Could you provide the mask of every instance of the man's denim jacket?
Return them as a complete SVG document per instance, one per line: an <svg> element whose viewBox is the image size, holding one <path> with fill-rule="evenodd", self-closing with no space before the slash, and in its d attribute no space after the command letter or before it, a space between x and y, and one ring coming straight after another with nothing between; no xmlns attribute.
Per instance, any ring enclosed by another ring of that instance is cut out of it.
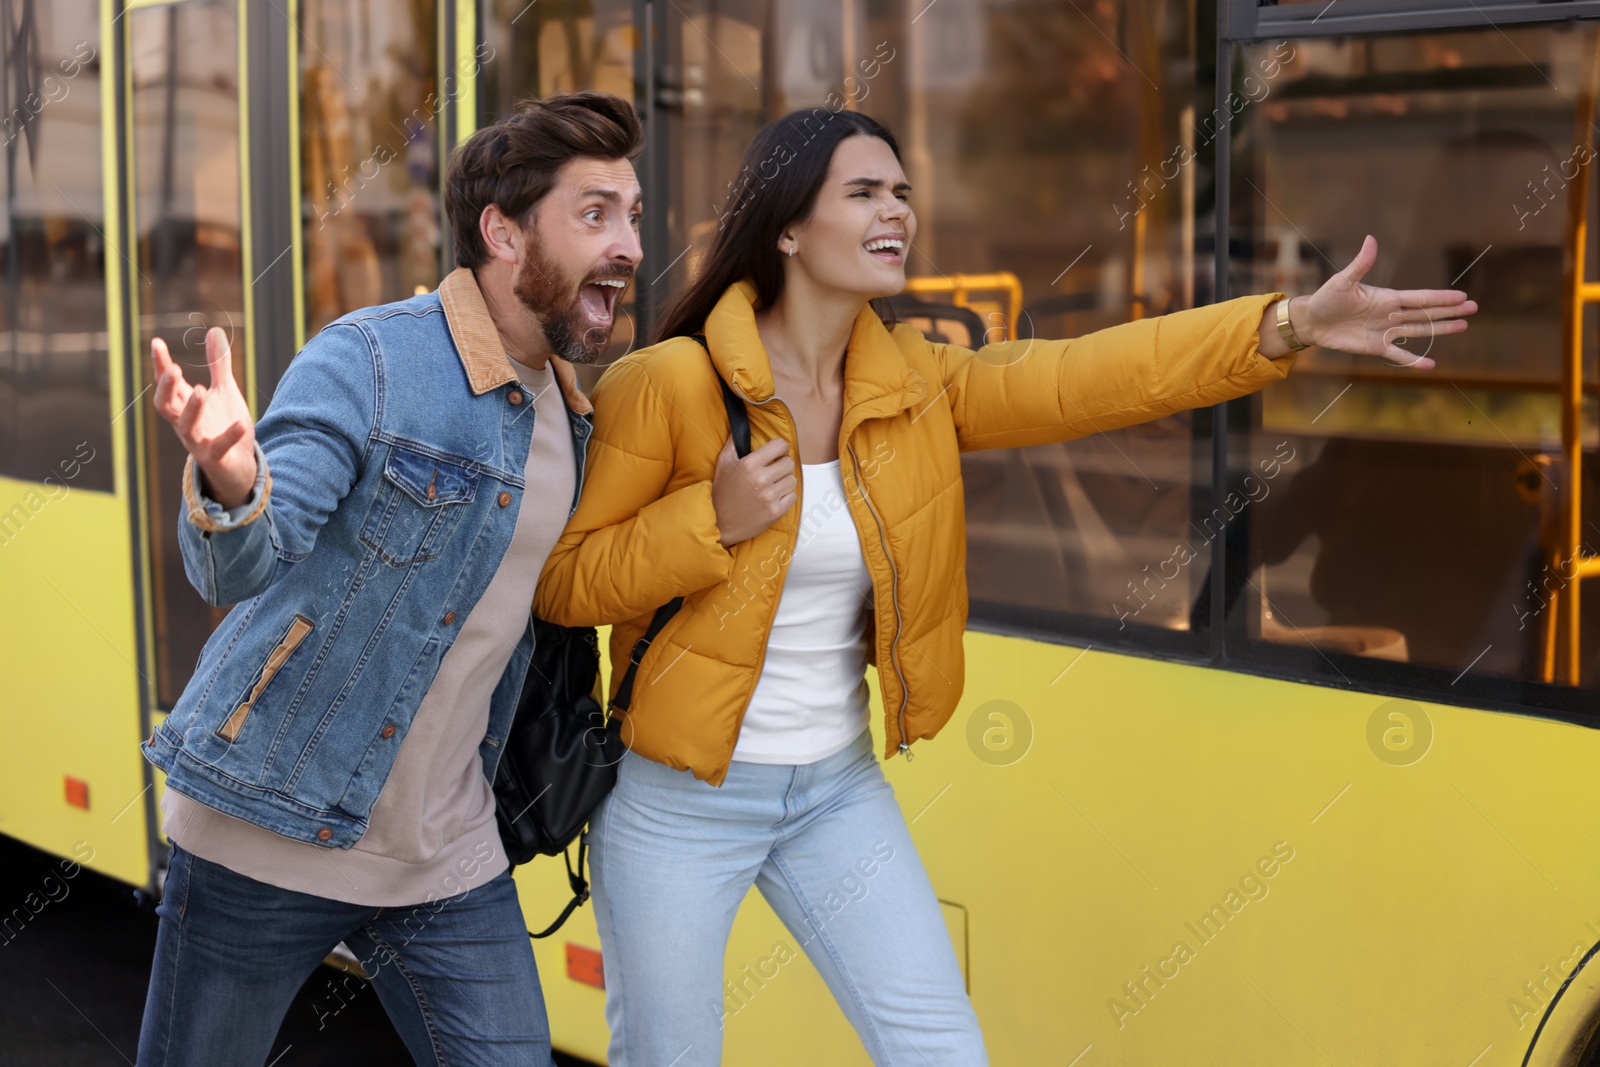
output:
<svg viewBox="0 0 1600 1067"><path fill-rule="evenodd" d="M210 605L236 605L207 641L193 676L173 711L142 747L171 787L211 807L294 839L346 849L360 839L407 731L446 651L503 560L521 508L536 406L509 363L471 271L458 268L434 293L353 313L324 328L293 360L257 428L258 479L250 501L230 511L198 493L192 460L185 471L180 541L188 579ZM492 780L532 652L531 631L524 631L493 695L488 730L481 748L484 772ZM568 364L552 361L571 423L580 492L592 410ZM574 499L536 502L540 506L575 508Z"/></svg>

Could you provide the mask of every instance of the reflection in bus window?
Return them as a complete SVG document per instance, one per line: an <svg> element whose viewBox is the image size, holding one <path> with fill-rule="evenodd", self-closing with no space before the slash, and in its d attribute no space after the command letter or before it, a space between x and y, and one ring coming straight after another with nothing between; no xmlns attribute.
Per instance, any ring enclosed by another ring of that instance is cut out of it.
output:
<svg viewBox="0 0 1600 1067"><path fill-rule="evenodd" d="M1203 143L1216 129L1196 112L1197 33L1191 5L1180 0L1062 5L969 0L903 5L774 2L735 5L679 0L667 9L659 98L672 150L667 186L670 268L661 284L680 290L709 246L743 150L763 123L797 108L858 109L884 122L899 138L919 223L908 296L897 305L907 323L954 344L979 344L1009 336L1066 337L1211 300L1210 251L1199 243L1210 180ZM1093 628L1188 631L1210 550L1189 528L1191 500L1209 494L1209 441L1196 437L1192 416L1185 415L1068 444L966 455L968 571L974 621L1059 628L1069 618ZM1150 574L1187 538L1197 555L1162 580Z"/></svg>
<svg viewBox="0 0 1600 1067"><path fill-rule="evenodd" d="M558 5L529 5L523 0L486 0L483 25L484 67L477 91L479 121L484 124L511 110L518 101L584 90L606 91L631 100L634 94L633 53L637 43L632 0L584 0Z"/></svg>
<svg viewBox="0 0 1600 1067"><path fill-rule="evenodd" d="M137 364L145 387L153 385L149 354L152 338L161 336L191 383L208 381L204 347L205 328L215 325L227 330L234 352L233 369L247 397L241 218L237 6L227 0L192 0L128 12L133 214L137 244L134 259L139 324ZM204 642L225 612L207 606L187 582L176 537L185 451L169 427L157 417L144 422L155 647L157 702L170 709L187 683Z"/></svg>
<svg viewBox="0 0 1600 1067"><path fill-rule="evenodd" d="M72 470L71 487L110 490L113 485L107 335L100 109L101 46L98 31L98 5L91 0L27 0L0 8L0 33L8 44L0 55L0 136L5 158L0 180L5 209L0 215L0 267L4 273L4 296L0 298L0 475L60 485L66 470Z"/></svg>
<svg viewBox="0 0 1600 1067"><path fill-rule="evenodd" d="M1558 600L1574 588L1564 556L1600 552L1593 453L1597 438L1592 369L1564 429L1562 388L1565 346L1564 262L1592 194L1592 129L1579 113L1581 86L1593 92L1598 37L1593 29L1506 28L1444 34L1300 42L1273 95L1242 115L1234 206L1237 241L1249 251L1234 260L1233 289L1308 291L1350 259L1368 232L1379 239L1380 261L1371 282L1468 290L1482 303L1471 331L1432 346L1439 369L1423 375L1326 350L1305 351L1287 382L1263 394L1246 464L1287 448L1296 458L1249 518L1249 569L1231 577L1235 616L1268 658L1303 657L1312 671L1326 652L1399 660L1447 672L1555 682ZM1591 584L1573 660L1593 685L1600 643L1600 590ZM1561 549L1553 519L1579 487L1580 544ZM1567 446L1592 453L1576 486L1562 458ZM1581 334L1582 367L1592 368L1597 341L1591 316Z"/></svg>
<svg viewBox="0 0 1600 1067"><path fill-rule="evenodd" d="M439 91L437 72L437 10L432 0L377 8L352 0L300 0L300 133L305 320L307 337L348 311L401 299L435 288L440 278L439 121L444 106L454 103Z"/></svg>

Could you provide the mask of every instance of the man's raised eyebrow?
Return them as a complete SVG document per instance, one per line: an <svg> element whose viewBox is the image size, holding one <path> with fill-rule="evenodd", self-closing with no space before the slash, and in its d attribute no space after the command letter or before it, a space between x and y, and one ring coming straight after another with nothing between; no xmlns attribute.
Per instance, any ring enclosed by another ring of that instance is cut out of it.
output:
<svg viewBox="0 0 1600 1067"><path fill-rule="evenodd" d="M883 179L860 177L847 180L844 184L848 186L857 186L872 189L882 188L886 183ZM892 187L895 192L911 192L911 185L905 181L899 181Z"/></svg>
<svg viewBox="0 0 1600 1067"><path fill-rule="evenodd" d="M580 194L580 199L586 200L591 199L600 199L614 203L622 203L622 197L619 191L613 188L601 186L585 188ZM642 192L635 196L632 206L638 206L642 201Z"/></svg>

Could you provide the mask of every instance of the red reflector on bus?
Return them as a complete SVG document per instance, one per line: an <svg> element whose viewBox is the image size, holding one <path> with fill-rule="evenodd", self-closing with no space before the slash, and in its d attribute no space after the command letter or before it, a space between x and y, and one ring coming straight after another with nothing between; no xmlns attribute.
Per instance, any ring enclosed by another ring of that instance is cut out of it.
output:
<svg viewBox="0 0 1600 1067"><path fill-rule="evenodd" d="M89 787L87 781L69 776L65 776L65 799L68 804L85 810L89 810Z"/></svg>
<svg viewBox="0 0 1600 1067"><path fill-rule="evenodd" d="M601 951L567 942L565 946L566 954L567 975L573 980L601 989L605 989Z"/></svg>

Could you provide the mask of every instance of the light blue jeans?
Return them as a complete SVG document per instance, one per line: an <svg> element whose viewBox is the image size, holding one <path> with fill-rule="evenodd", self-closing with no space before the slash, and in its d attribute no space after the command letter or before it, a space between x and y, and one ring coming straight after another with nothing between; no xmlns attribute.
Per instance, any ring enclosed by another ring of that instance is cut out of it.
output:
<svg viewBox="0 0 1600 1067"><path fill-rule="evenodd" d="M877 1065L986 1065L982 1036L934 891L912 843L904 818L876 759L869 731L822 762L799 766L733 763L720 788L630 752L619 766L619 780L590 823L593 898L602 946L612 1067L711 1067L720 1063L723 1030L801 950L812 960ZM724 960L735 913L754 882L795 940L724 978Z"/></svg>

